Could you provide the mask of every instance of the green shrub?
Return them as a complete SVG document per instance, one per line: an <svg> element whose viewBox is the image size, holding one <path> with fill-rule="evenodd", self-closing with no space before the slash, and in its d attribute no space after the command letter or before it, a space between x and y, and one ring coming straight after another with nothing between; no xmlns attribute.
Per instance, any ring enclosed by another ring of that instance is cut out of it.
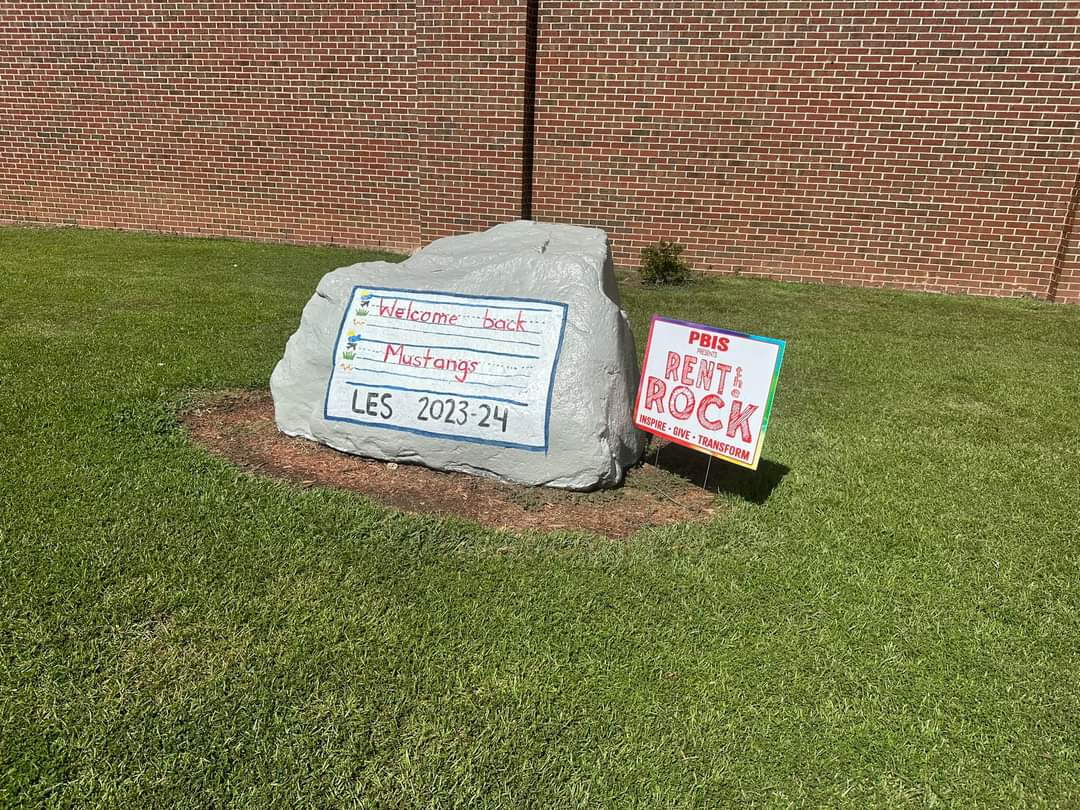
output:
<svg viewBox="0 0 1080 810"><path fill-rule="evenodd" d="M641 261L641 276L644 283L652 285L679 285L690 281L691 267L681 257L685 247L675 242L662 240L643 249Z"/></svg>

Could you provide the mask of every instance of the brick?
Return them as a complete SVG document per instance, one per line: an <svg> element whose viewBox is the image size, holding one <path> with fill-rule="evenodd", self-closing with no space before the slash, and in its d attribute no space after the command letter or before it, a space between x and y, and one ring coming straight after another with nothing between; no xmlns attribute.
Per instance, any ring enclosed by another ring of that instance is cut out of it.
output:
<svg viewBox="0 0 1080 810"><path fill-rule="evenodd" d="M763 4L632 0L603 4L543 0L540 13L534 214L541 219L607 227L618 264L633 267L643 246L662 238L678 239L699 269L780 279L1080 301L1080 229L1075 227L1080 99L1080 9L1070 0L935 2L800 0ZM0 219L302 242L330 242L408 250L439 236L478 229L516 217L520 208L525 0L269 2L252 9L218 1L190 5L120 0L96 9L76 2L26 2L0 12Z"/></svg>

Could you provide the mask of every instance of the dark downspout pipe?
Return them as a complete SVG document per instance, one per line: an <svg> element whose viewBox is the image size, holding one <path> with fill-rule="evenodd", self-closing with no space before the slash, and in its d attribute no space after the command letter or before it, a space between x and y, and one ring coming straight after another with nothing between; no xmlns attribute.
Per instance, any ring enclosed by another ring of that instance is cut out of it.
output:
<svg viewBox="0 0 1080 810"><path fill-rule="evenodd" d="M1066 213L1059 244L1056 252L1048 290L1047 300L1055 301L1066 255L1071 236L1078 203L1080 199L1080 166L1074 176L1073 186L1069 204Z"/></svg>
<svg viewBox="0 0 1080 810"><path fill-rule="evenodd" d="M526 7L524 101L522 135L521 208L520 219L529 220L533 219L532 204L534 162L536 77L539 0L526 0Z"/></svg>

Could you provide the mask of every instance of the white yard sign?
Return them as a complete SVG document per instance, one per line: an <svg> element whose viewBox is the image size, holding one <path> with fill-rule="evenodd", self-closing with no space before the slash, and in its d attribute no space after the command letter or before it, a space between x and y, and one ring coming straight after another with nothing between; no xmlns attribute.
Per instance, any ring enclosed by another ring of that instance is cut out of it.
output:
<svg viewBox="0 0 1080 810"><path fill-rule="evenodd" d="M782 340L739 333L704 325L654 317L651 324L634 415L635 424L642 429L680 444L752 469L757 469L785 346Z"/></svg>
<svg viewBox="0 0 1080 810"><path fill-rule="evenodd" d="M566 305L555 302L417 290L354 287L335 342L333 370L328 383L324 407L324 418L444 438L538 451L547 450L551 392L565 325Z"/></svg>

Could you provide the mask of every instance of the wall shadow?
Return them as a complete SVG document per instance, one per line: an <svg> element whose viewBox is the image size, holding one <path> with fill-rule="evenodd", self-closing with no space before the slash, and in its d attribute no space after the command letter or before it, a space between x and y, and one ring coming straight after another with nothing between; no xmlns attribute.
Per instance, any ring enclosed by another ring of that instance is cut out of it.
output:
<svg viewBox="0 0 1080 810"><path fill-rule="evenodd" d="M747 469L716 458L712 459L711 468L707 455L671 442L661 443L650 443L644 461L678 476L695 485L720 494L732 494L758 505L764 504L775 489L790 470L787 466L762 458L756 471ZM704 480L708 469L708 481Z"/></svg>

